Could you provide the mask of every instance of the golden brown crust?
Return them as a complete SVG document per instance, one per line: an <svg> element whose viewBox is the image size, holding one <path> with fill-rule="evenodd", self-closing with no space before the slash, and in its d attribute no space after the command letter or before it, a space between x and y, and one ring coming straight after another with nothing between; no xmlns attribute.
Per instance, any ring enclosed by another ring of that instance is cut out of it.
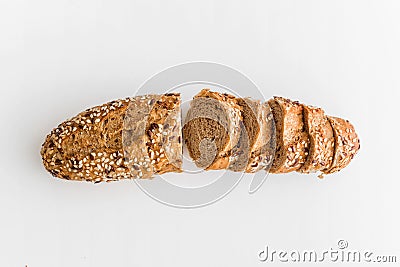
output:
<svg viewBox="0 0 400 267"><path fill-rule="evenodd" d="M147 146L151 162L157 174L162 174L168 172L181 172L182 159L180 157L181 153L181 145L182 141L181 132L181 126L179 118L180 116L180 105L176 105L176 103L180 103L180 94L167 94L169 95L164 95L158 100L156 102L150 113L148 123L146 126L146 133L148 137Z"/></svg>
<svg viewBox="0 0 400 267"><path fill-rule="evenodd" d="M333 131L331 126L323 110L320 108L304 105L303 106L303 113L304 123L310 139L310 144L309 153L306 161L303 166L299 170L299 172L307 173L314 172L326 169L331 165L333 157L334 149L334 142Z"/></svg>
<svg viewBox="0 0 400 267"><path fill-rule="evenodd" d="M328 174L340 171L342 169L348 165L360 148L360 141L356 133L353 125L347 120L340 118L329 116L328 115L328 119L331 125L333 130L335 143L334 148L334 153L333 160L331 166L323 171L323 173Z"/></svg>
<svg viewBox="0 0 400 267"><path fill-rule="evenodd" d="M155 104L161 97L160 95L146 95L144 96L138 96L131 99L129 105L124 114L124 118L122 134L123 146L126 166L130 169L131 175L132 177L147 178L153 177L155 171L149 155L147 143L150 139L146 132L146 126L149 120L149 115Z"/></svg>
<svg viewBox="0 0 400 267"><path fill-rule="evenodd" d="M126 113L130 110L132 102L138 104L139 99L143 104L148 105L151 99L146 96L138 97L115 101L91 108L62 123L47 136L41 150L42 157L44 166L53 176L69 180L82 180L94 182L111 181L129 178L147 178L151 177L153 173L159 173L163 171L170 171L170 168L154 170L151 165L150 153L146 151L145 142L149 140L143 135L139 137L135 135L123 137L123 132L134 132L124 122ZM125 150L128 143L130 138L132 142L139 141L137 146L130 150L131 154L127 154ZM136 121L131 121L132 125L140 122ZM141 126L135 125L136 129Z"/></svg>
<svg viewBox="0 0 400 267"><path fill-rule="evenodd" d="M302 106L299 102L290 100L282 97L275 97L268 101L273 111L277 134L277 139L275 156L273 164L270 170L271 173L285 173L298 170L304 163L308 154L309 141L308 134L306 133L303 121L303 113Z"/></svg>
<svg viewBox="0 0 400 267"><path fill-rule="evenodd" d="M97 182L118 180L124 178L130 178L130 170L124 165L122 143L122 130L107 131L108 128L115 128L115 125L123 124L123 115L128 106L129 99L123 99L125 100L115 101L91 108L62 123L47 136L41 150L42 157L44 166L53 176L70 180L83 180Z"/></svg>

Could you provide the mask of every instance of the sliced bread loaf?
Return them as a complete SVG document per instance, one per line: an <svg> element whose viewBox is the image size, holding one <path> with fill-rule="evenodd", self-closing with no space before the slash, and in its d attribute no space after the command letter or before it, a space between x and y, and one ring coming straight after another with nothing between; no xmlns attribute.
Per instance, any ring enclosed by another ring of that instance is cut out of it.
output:
<svg viewBox="0 0 400 267"><path fill-rule="evenodd" d="M310 143L309 152L306 161L302 167L298 170L299 172L308 173L319 171L326 169L331 165L334 152L334 140L333 131L330 123L325 115L324 111L320 108L304 105L303 106L303 118L306 130L309 136Z"/></svg>
<svg viewBox="0 0 400 267"><path fill-rule="evenodd" d="M328 174L340 171L342 169L348 165L360 148L360 141L355 130L353 125L347 120L340 118L329 116L327 116L333 130L334 140L334 151L333 160L330 166L323 171L323 173Z"/></svg>
<svg viewBox="0 0 400 267"><path fill-rule="evenodd" d="M190 155L194 160L197 166L209 170L228 169L234 171L256 172L260 170L268 170L273 173L284 173L295 171L306 173L320 171L325 174L334 173L347 166L360 147L360 142L352 124L347 120L325 115L322 109L305 105L280 97L275 97L266 103L248 98L237 98L232 95L214 92L204 88L191 102L183 130L184 139ZM70 180L79 180L95 182L112 181L128 178L150 178L157 174L182 171L182 137L180 113L180 94L175 94L139 96L111 102L91 108L62 123L47 136L41 150L44 166L53 176Z"/></svg>
<svg viewBox="0 0 400 267"><path fill-rule="evenodd" d="M303 122L303 107L299 102L286 99L282 97L275 97L267 102L271 108L273 114L276 130L276 148L275 155L270 172L275 173L285 173L298 170L304 163L308 154L309 142L309 138Z"/></svg>
<svg viewBox="0 0 400 267"><path fill-rule="evenodd" d="M166 95L148 95L110 102L100 106L93 107L62 123L47 136L41 150L42 159L45 167L53 176L70 180L82 180L94 182L111 181L127 178L149 178L156 174L172 171L181 172L182 150L180 126L180 94L168 94Z"/></svg>

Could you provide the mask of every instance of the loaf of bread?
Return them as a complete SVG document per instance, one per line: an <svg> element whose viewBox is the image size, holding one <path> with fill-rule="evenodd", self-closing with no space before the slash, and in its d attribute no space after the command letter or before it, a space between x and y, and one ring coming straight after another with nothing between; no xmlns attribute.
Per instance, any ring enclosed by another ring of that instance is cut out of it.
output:
<svg viewBox="0 0 400 267"><path fill-rule="evenodd" d="M294 171L302 173L310 173L319 172L321 177L325 174L334 173L346 167L360 148L360 143L353 126L346 120L325 115L324 111L320 108L309 106L296 101L276 96L265 103L247 98L237 98L231 95L203 90L193 99L183 131L184 140L190 155L198 166L208 169L225 169L236 171L254 172L264 170L274 173L286 173ZM204 98L212 98L214 108L210 108L203 102ZM230 108L216 108L229 104ZM192 120L195 113L197 120ZM203 166L204 161L209 165Z"/></svg>
<svg viewBox="0 0 400 267"><path fill-rule="evenodd" d="M70 180L82 180L94 182L111 181L129 178L150 178L154 175L169 172L182 172L182 143L180 113L180 94L174 94L139 96L111 102L91 108L62 123L47 136L41 150L41 154L44 166L53 176Z"/></svg>
<svg viewBox="0 0 400 267"><path fill-rule="evenodd" d="M91 108L62 123L47 136L41 150L41 154L44 166L53 176L69 180L80 180L94 182L111 181L136 178L151 178L155 175L170 172L182 172L182 153L183 139L190 156L198 167L208 170L217 170L226 169L231 171L252 173L262 170L274 173L285 173L295 171L302 173L321 173L318 177L340 171L348 165L360 148L360 142L353 125L347 120L327 115L322 109L277 96L266 102L203 89L191 101L183 129L181 123L180 94L149 95L133 97L111 102Z"/></svg>

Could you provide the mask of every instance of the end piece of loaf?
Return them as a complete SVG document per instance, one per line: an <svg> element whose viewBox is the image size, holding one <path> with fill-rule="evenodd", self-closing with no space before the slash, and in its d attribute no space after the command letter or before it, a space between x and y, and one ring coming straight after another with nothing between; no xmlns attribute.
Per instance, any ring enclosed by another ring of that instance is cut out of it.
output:
<svg viewBox="0 0 400 267"><path fill-rule="evenodd" d="M91 108L62 123L47 136L41 150L41 154L44 166L53 176L69 180L81 180L93 182L112 181L130 178L149 178L156 174L172 171L180 172L182 161L182 144L180 128L180 94L175 94L141 96L115 101Z"/></svg>
<svg viewBox="0 0 400 267"><path fill-rule="evenodd" d="M305 162L308 154L309 140L303 121L303 107L299 102L290 100L282 97L275 97L268 101L272 111L276 129L276 146L275 157L270 172L275 173L285 173L298 170Z"/></svg>

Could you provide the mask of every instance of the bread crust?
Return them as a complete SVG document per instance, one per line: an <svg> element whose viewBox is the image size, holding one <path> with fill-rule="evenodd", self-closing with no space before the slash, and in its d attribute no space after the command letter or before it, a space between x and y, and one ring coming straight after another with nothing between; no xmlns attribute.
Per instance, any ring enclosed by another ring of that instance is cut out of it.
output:
<svg viewBox="0 0 400 267"><path fill-rule="evenodd" d="M139 96L132 98L129 102L128 108L126 109L122 128L122 145L125 158L124 162L126 166L130 171L131 177L148 178L154 177L155 169L150 158L148 151L147 143L151 140L149 135L146 131L150 113L154 108L155 103L161 99L161 95L147 95L145 96Z"/></svg>
<svg viewBox="0 0 400 267"><path fill-rule="evenodd" d="M309 136L310 142L309 153L305 163L298 171L304 173L308 173L320 171L328 168L331 164L333 159L334 147L334 140L333 131L331 125L326 117L324 112L321 108L309 106L303 104L303 117L305 126Z"/></svg>
<svg viewBox="0 0 400 267"><path fill-rule="evenodd" d="M339 171L347 166L357 153L360 148L360 141L356 132L353 125L347 120L338 117L328 116L329 121L333 130L334 138L334 153L333 160L331 166L323 171L323 173L328 174L334 173Z"/></svg>
<svg viewBox="0 0 400 267"><path fill-rule="evenodd" d="M155 173L160 174L168 172L181 172L182 160L182 139L181 134L180 105L176 105L176 103L180 103L180 94L167 94L161 96L159 100L157 100L149 114L149 119L146 126L146 133L148 136L148 140L146 144L152 165L154 165Z"/></svg>
<svg viewBox="0 0 400 267"><path fill-rule="evenodd" d="M122 179L143 178L149 178L156 173L160 173L166 169L154 170L150 152L146 143L151 141L144 130L149 119L148 116L154 104L161 96L148 95L114 101L91 108L62 123L47 136L41 150L41 154L44 166L53 176L69 180L80 180L93 182L114 181ZM175 129L173 134L181 136L180 129ZM167 171L180 171L179 163L177 168L173 170L167 169ZM180 99L175 103L179 109ZM171 112L177 108L174 107Z"/></svg>
<svg viewBox="0 0 400 267"><path fill-rule="evenodd" d="M308 134L306 133L303 121L303 110L302 106L298 101L294 101L281 97L276 96L267 102L271 106L277 131L276 144L276 149L274 161L270 170L271 173L285 173L298 170L304 163L308 154L309 141Z"/></svg>

